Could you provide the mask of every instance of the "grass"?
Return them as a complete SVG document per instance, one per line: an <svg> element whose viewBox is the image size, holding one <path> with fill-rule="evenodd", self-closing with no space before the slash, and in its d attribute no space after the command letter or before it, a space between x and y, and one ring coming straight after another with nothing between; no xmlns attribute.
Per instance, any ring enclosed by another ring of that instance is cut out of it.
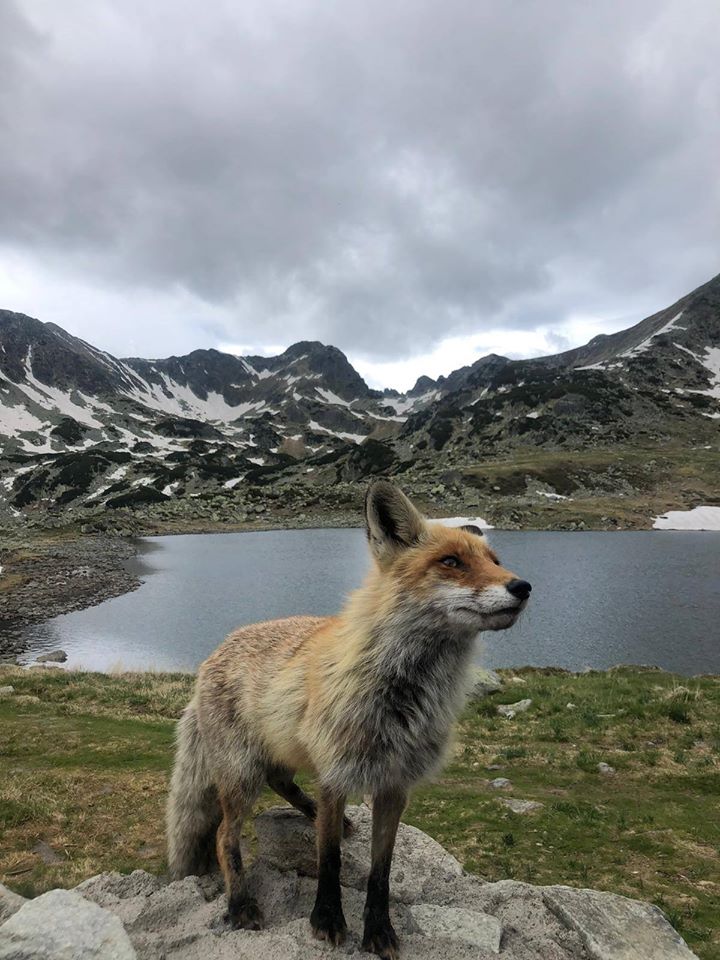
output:
<svg viewBox="0 0 720 960"><path fill-rule="evenodd" d="M717 480L720 455L717 451L670 443L662 447L614 446L610 449L601 447L575 451L520 448L509 458L495 460L491 458L483 459L482 466L459 467L464 483L484 490L492 506L500 509L513 505L512 496L523 498L527 476L549 484L559 493L569 496L568 500L516 504L521 509L524 529L550 529L561 527L570 521L582 522L587 529L626 528L646 529L652 526L652 519L670 510L682 510L701 503L710 504L718 502Z"/></svg>
<svg viewBox="0 0 720 960"><path fill-rule="evenodd" d="M416 791L404 819L436 837L471 871L493 882L507 877L539 884L562 883L600 888L657 903L703 960L720 960L720 677L682 679L662 672L625 668L605 673L568 674L558 671L518 670L502 692L468 707L459 725L455 746L441 779ZM32 895L54 886L70 886L102 870L164 870L163 809L172 757L174 722L190 694L192 677L182 674L100 674L0 668L0 685L13 684L16 694L0 701L0 880L21 894ZM500 795L540 801L545 807L533 814L517 815L505 808L487 782L497 776L508 777L514 786ZM531 710L509 721L496 715L497 703L532 698ZM597 771L600 760L616 768L610 777ZM261 805L277 802L267 793Z"/></svg>

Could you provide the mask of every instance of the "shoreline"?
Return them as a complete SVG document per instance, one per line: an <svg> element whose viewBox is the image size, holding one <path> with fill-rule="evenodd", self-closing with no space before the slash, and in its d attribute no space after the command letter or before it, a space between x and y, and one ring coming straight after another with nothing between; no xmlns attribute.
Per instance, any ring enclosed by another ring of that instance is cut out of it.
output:
<svg viewBox="0 0 720 960"><path fill-rule="evenodd" d="M47 533L10 544L0 552L2 574L0 581L0 659L14 658L27 648L22 635L28 626L44 622L58 616L87 608L137 589L142 581L140 575L128 566L141 554L139 541L133 537L87 535L73 536L52 536Z"/></svg>
<svg viewBox="0 0 720 960"><path fill-rule="evenodd" d="M254 521L229 524L200 522L174 526L158 525L153 529L102 533L71 529L33 529L13 532L0 552L0 661L12 661L28 647L22 636L27 627L47 621L57 616L89 608L110 599L136 590L143 582L141 564L143 553L153 549L148 539L170 536L193 536L218 534L335 529L363 529L355 517L337 515L322 522L316 516L293 522L284 517L275 522ZM530 529L524 532L583 533L623 533L640 531L614 528L602 530L575 529L545 530ZM718 533L712 530L682 530L650 528L646 531L660 535L672 533ZM506 528L499 526L488 530L490 538L495 531L505 532Z"/></svg>

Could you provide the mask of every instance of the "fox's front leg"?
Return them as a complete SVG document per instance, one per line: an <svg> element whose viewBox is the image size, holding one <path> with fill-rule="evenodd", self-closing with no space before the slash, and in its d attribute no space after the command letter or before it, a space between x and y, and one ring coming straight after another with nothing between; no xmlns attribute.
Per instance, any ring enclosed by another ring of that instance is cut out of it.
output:
<svg viewBox="0 0 720 960"><path fill-rule="evenodd" d="M317 833L318 867L318 885L315 905L310 917L313 933L318 939L325 940L337 946L344 942L347 928L342 908L342 899L340 881L341 854L340 849L343 827L345 796L322 788L319 796L316 825Z"/></svg>
<svg viewBox="0 0 720 960"><path fill-rule="evenodd" d="M399 954L399 942L389 917L389 883L390 869L398 825L407 800L407 794L403 789L376 794L373 798L372 860L367 889L367 897L364 912L364 924L363 949L376 954L384 960L395 960Z"/></svg>

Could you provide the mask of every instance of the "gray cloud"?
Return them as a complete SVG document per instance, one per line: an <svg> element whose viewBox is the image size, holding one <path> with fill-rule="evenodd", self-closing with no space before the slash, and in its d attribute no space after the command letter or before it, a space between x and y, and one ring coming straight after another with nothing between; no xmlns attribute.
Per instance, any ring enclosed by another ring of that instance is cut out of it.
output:
<svg viewBox="0 0 720 960"><path fill-rule="evenodd" d="M216 342L263 343L320 338L372 360L427 352L444 337L494 329L558 328L574 313L619 317L644 306L659 307L717 271L720 72L716 62L720 9L714 0L641 0L587 5L565 0L406 2L321 3L317 0L198 4L185 0L97 0L93 4L5 0L0 12L0 246L41 271L128 298L121 333L118 314L78 318L79 331L118 351L123 337L139 352L156 354ZM138 292L178 305L158 323L132 307Z"/></svg>

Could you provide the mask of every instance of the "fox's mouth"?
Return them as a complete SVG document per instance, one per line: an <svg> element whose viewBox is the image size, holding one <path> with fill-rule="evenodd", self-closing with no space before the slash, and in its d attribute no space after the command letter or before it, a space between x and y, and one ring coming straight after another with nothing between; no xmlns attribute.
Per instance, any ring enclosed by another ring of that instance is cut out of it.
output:
<svg viewBox="0 0 720 960"><path fill-rule="evenodd" d="M514 616L520 613L524 608L524 604L520 603L515 605L491 610L484 610L478 607L470 606L465 606L458 608L462 611L472 613L476 615L485 617L504 616Z"/></svg>

